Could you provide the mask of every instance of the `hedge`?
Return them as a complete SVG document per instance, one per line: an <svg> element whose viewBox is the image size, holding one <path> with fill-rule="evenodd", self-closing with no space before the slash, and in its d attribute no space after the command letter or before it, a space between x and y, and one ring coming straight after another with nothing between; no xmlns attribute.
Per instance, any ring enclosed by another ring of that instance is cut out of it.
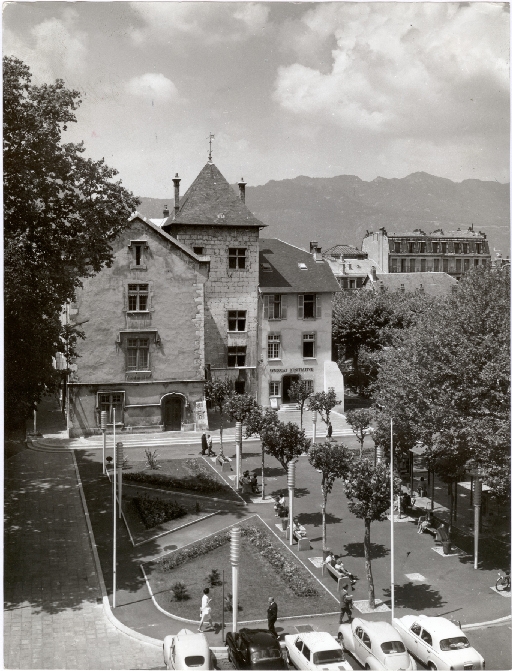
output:
<svg viewBox="0 0 512 671"><path fill-rule="evenodd" d="M168 501L160 499L152 499L146 495L133 498L133 502L147 530L167 521L181 518L188 514L188 509L175 501Z"/></svg>
<svg viewBox="0 0 512 671"><path fill-rule="evenodd" d="M193 467L187 462L193 462L193 459L186 462L187 467L195 473L188 477L179 478L169 475L159 473L135 472L123 473L123 480L156 485L164 489L174 490L175 489L195 491L207 494L220 492L232 494L233 490L227 485L217 480L203 467L197 464Z"/></svg>

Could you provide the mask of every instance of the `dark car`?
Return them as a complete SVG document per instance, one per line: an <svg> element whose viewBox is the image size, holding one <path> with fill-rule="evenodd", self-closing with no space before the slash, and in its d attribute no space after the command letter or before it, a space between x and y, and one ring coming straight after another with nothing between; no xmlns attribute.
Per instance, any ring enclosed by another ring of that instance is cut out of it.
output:
<svg viewBox="0 0 512 671"><path fill-rule="evenodd" d="M228 657L231 662L238 669L273 670L288 669L283 657L280 645L276 639L268 630L262 629L249 629L243 628L237 633L228 632L226 639L226 643L228 650Z"/></svg>

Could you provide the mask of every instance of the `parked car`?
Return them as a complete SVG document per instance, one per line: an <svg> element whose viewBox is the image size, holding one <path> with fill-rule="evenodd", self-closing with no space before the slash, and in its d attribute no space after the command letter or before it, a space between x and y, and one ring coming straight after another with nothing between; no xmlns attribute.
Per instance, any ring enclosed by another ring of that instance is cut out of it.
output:
<svg viewBox="0 0 512 671"><path fill-rule="evenodd" d="M182 629L176 635L164 637L163 647L164 661L167 669L178 669L184 671L189 668L198 669L213 669L212 657L207 638L204 633L195 633L187 629Z"/></svg>
<svg viewBox="0 0 512 671"><path fill-rule="evenodd" d="M344 650L352 655L365 669L403 671L414 671L417 667L415 661L410 656L398 631L389 622L379 621L368 621L356 617L352 622L339 625L338 639Z"/></svg>
<svg viewBox="0 0 512 671"><path fill-rule="evenodd" d="M400 633L410 653L430 669L437 670L457 670L468 671L474 669L485 669L485 660L471 645L469 641L459 626L444 617L431 617L424 615L407 615L400 618L394 618L393 623L395 627Z"/></svg>
<svg viewBox="0 0 512 671"><path fill-rule="evenodd" d="M287 654L288 663L302 670L316 670L343 669L349 671L353 668L345 658L343 649L333 636L325 632L310 632L296 635L286 635L284 638Z"/></svg>
<svg viewBox="0 0 512 671"><path fill-rule="evenodd" d="M266 629L251 629L243 628L236 632L228 632L226 636L226 643L228 650L228 659L237 669L274 670L279 670L287 668L279 643L273 635Z"/></svg>

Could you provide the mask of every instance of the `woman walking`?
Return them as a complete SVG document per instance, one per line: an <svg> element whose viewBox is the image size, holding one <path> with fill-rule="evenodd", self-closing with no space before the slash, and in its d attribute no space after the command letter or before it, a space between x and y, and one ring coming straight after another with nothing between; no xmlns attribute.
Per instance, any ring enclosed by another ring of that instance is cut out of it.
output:
<svg viewBox="0 0 512 671"><path fill-rule="evenodd" d="M202 632L202 627L204 622L208 619L209 625L209 629L213 628L213 624L211 614L211 602L212 600L209 596L209 588L204 588L203 593L200 614L201 617L198 630L200 632Z"/></svg>

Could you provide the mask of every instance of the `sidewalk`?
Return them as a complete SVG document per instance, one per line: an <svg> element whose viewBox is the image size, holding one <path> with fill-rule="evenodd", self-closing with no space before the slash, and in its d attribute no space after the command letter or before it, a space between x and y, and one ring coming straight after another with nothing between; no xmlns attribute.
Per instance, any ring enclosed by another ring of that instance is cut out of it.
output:
<svg viewBox="0 0 512 671"><path fill-rule="evenodd" d="M4 627L4 667L10 669L139 669L163 668L161 650L120 633L106 618L101 601L101 593L86 526L71 454L45 455L23 450L5 462Z"/></svg>

